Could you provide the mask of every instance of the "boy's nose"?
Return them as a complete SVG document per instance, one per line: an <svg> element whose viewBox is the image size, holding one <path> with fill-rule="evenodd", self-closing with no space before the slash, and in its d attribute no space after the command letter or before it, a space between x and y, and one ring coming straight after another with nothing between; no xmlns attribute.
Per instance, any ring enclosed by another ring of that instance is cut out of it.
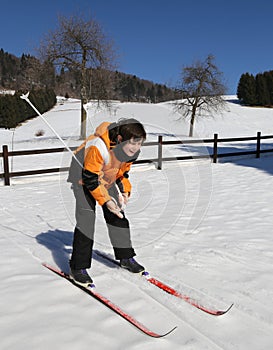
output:
<svg viewBox="0 0 273 350"><path fill-rule="evenodd" d="M133 151L136 152L140 149L141 146L137 145L134 145L133 147Z"/></svg>

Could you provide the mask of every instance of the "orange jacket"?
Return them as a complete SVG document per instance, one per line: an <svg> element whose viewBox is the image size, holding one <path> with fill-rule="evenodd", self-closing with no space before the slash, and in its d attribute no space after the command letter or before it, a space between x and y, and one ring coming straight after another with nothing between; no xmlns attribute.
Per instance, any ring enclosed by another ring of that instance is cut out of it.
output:
<svg viewBox="0 0 273 350"><path fill-rule="evenodd" d="M90 135L76 151L76 153L84 147L85 147L85 152L83 170L82 184L86 186L90 191L92 195L100 205L102 205L111 199L108 190L116 181L121 191L130 195L131 189L131 185L127 174L130 169L133 162L121 162L116 156L110 143L108 130L109 122L104 122L96 128L94 135Z"/></svg>

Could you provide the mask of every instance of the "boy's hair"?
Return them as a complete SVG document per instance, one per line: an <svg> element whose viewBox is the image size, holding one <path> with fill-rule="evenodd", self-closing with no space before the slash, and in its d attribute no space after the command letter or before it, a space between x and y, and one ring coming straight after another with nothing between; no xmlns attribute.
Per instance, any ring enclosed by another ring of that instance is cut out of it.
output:
<svg viewBox="0 0 273 350"><path fill-rule="evenodd" d="M143 125L137 120L133 118L120 118L117 123L114 123L110 125L109 134L110 132L110 138L113 142L117 137L118 135L122 136L122 142L128 141L132 138L136 140L141 139L144 141L146 140L146 132Z"/></svg>

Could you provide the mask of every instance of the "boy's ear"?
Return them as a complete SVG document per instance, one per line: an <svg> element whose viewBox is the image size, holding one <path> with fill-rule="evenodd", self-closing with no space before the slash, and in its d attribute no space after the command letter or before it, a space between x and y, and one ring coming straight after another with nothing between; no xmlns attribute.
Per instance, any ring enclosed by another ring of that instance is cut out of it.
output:
<svg viewBox="0 0 273 350"><path fill-rule="evenodd" d="M121 143L122 141L122 136L120 135L117 136L118 143Z"/></svg>

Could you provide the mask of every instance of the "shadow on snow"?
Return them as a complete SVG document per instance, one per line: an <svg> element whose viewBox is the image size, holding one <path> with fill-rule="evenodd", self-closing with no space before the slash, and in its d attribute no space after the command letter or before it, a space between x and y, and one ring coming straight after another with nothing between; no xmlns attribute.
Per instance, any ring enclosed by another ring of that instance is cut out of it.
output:
<svg viewBox="0 0 273 350"><path fill-rule="evenodd" d="M72 251L73 236L73 232L69 231L65 231L57 229L58 230L48 230L50 231L40 233L36 238L37 242L47 248L51 253L53 260L57 267L63 271L68 273L69 269L69 262ZM94 248L93 255L92 259L98 261L103 264L109 268L117 268L114 264L108 261L103 258L96 255L96 251Z"/></svg>
<svg viewBox="0 0 273 350"><path fill-rule="evenodd" d="M261 150L271 151L267 153L261 153L260 158L256 158L256 143L241 143L236 143L236 146L227 144L225 146L222 144L218 144L217 150L219 163L231 163L239 166L256 168L257 169L265 172L273 176L273 144L271 143L261 144ZM206 156L213 156L213 146L208 146L204 145L200 146L194 145L188 145L184 145L176 146L175 148L180 151L184 151L184 155L190 155L194 159L201 155ZM239 152L254 152L254 154L244 155L240 155ZM238 154L238 156L229 156L230 153Z"/></svg>

